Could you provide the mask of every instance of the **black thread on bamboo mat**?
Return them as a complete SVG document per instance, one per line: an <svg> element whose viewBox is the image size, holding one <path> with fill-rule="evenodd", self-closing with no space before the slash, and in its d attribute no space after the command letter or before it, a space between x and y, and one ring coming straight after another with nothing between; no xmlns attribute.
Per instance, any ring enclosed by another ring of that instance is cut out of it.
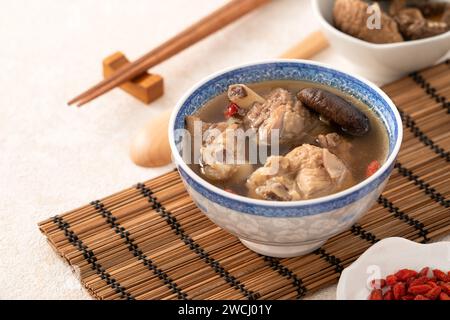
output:
<svg viewBox="0 0 450 320"><path fill-rule="evenodd" d="M426 236L429 232L425 227L423 223L416 219L409 217L409 215L403 212L385 197L381 194L378 199L378 203L385 207L389 212L393 213L394 217L402 221L415 228L419 232L419 236L423 237L422 243L426 243L431 240Z"/></svg>
<svg viewBox="0 0 450 320"><path fill-rule="evenodd" d="M330 254L326 252L326 250L322 248L319 248L313 251L313 253L317 255L318 255L330 264L335 267L335 269L336 273L340 274L343 270L344 268L342 264L341 266L341 260L335 256Z"/></svg>
<svg viewBox="0 0 450 320"><path fill-rule="evenodd" d="M297 299L301 299L307 293L307 289L303 283L302 279L301 279L291 270L280 263L278 259L271 257L266 256L262 256L264 259L264 261L268 262L273 270L278 272L281 275L286 278L290 280L292 279L292 284L296 290L297 292Z"/></svg>
<svg viewBox="0 0 450 320"><path fill-rule="evenodd" d="M411 129L410 130L414 135L416 137L425 145L427 146L437 154L441 157L445 159L446 161L450 161L450 152L446 152L443 148L440 147L435 143L425 134L424 134L416 124L414 120L409 115L402 111L403 110L398 109L403 122L407 128Z"/></svg>
<svg viewBox="0 0 450 320"><path fill-rule="evenodd" d="M128 300L134 300L134 297L115 279L98 263L93 251L89 249L77 235L70 229L70 225L63 218L59 216L55 216L53 219L53 223L57 225L59 229L63 231L68 241L82 253L85 260L90 264L92 269L96 271L96 272L100 277L103 280L117 293L121 295L121 298L124 298Z"/></svg>
<svg viewBox="0 0 450 320"><path fill-rule="evenodd" d="M450 207L450 200L448 200L428 184L424 180L420 179L418 175L414 175L411 170L403 166L400 162L396 162L395 166L400 174L407 178L407 179L411 181L421 189L424 190L425 194L429 196L432 199L446 208Z"/></svg>
<svg viewBox="0 0 450 320"><path fill-rule="evenodd" d="M114 232L120 236L125 242L127 246L129 251L140 261L142 261L143 265L155 274L172 292L176 294L178 299L184 300L188 299L188 295L176 284L174 280L169 277L167 273L160 268L158 268L155 262L151 258L147 257L139 247L130 236L130 233L122 226L117 222L117 218L108 210L106 209L104 204L100 200L96 200L91 202L91 204L102 216L110 225Z"/></svg>
<svg viewBox="0 0 450 320"><path fill-rule="evenodd" d="M153 209L155 209L171 228L175 233L185 244L190 250L194 252L204 261L232 287L241 292L248 300L257 300L261 295L247 289L245 285L227 271L221 266L220 262L211 257L208 253L185 232L177 220L157 199L153 194L153 192L142 183L137 183L136 188L140 190L142 195L147 198Z"/></svg>
<svg viewBox="0 0 450 320"><path fill-rule="evenodd" d="M366 231L362 226L356 223L351 228L351 232L355 235L360 237L360 238L369 242L372 244L374 244L380 240L375 235L370 232Z"/></svg>
<svg viewBox="0 0 450 320"><path fill-rule="evenodd" d="M447 101L446 97L439 94L437 92L436 88L435 88L418 72L414 72L409 75L426 93L428 95L432 98L438 103L440 103L443 108L448 112L446 113L450 113L450 101Z"/></svg>

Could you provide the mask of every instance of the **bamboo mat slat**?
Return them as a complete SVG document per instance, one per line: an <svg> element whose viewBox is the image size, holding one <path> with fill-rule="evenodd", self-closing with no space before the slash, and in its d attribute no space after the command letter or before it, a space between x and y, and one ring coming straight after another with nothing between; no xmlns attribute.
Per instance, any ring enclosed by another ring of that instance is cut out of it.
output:
<svg viewBox="0 0 450 320"><path fill-rule="evenodd" d="M450 67L447 61L384 86L383 90L393 99L401 114L405 132L402 147L393 173L385 190L369 213L350 229L332 238L319 249L303 257L279 259L259 255L247 249L234 237L213 224L193 203L184 188L177 172L173 171L61 215L56 216L39 223L39 227L57 253L79 272L82 283L93 297L100 299L297 299L336 282L342 270L354 261L373 244L386 237L398 236L424 243L450 233Z"/></svg>

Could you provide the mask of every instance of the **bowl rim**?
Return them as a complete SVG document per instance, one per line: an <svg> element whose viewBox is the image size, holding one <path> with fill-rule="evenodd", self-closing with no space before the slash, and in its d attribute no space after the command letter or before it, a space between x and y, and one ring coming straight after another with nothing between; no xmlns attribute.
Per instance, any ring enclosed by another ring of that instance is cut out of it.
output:
<svg viewBox="0 0 450 320"><path fill-rule="evenodd" d="M415 40L410 40L401 42L387 43L373 43L356 38L341 31L329 23L324 17L319 7L319 0L310 0L311 4L314 14L318 19L320 24L327 30L333 33L339 37L344 39L355 44L361 45L371 49L391 49L403 47L413 46L423 44L428 44L433 42L437 42L443 39L450 38L450 30L442 34L426 38Z"/></svg>
<svg viewBox="0 0 450 320"><path fill-rule="evenodd" d="M260 206L275 208L287 208L317 205L348 196L376 180L389 170L394 162L400 149L401 144L403 137L403 130L401 117L395 105L389 97L377 85L362 77L348 73L338 68L331 67L327 64L309 60L276 58L274 59L263 59L250 62L225 68L215 72L203 78L186 91L178 101L171 113L168 127L169 141L173 159L178 166L192 179L206 189L234 201L243 202L250 205L254 204ZM205 180L195 173L183 160L176 146L174 135L175 120L181 108L190 95L207 82L219 76L233 71L242 68L254 66L262 64L275 64L277 63L308 64L339 72L360 81L376 92L389 106L394 115L397 127L397 138L391 153L384 163L376 173L357 184L340 192L325 196L307 200L283 201L264 200L251 198L231 193L219 188Z"/></svg>

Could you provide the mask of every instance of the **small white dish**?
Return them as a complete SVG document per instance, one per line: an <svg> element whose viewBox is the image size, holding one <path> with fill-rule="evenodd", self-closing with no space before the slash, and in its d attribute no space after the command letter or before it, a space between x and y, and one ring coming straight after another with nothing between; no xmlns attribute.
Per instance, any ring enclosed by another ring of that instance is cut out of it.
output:
<svg viewBox="0 0 450 320"><path fill-rule="evenodd" d="M332 15L334 0L311 0L314 13L320 24L322 30L331 44L339 53L357 66L361 73L373 81L378 82L389 82L397 79L413 71L416 71L434 64L450 50L450 31L436 36L418 40L383 44L376 44L361 40L342 32L333 26L333 20Z"/></svg>
<svg viewBox="0 0 450 320"><path fill-rule="evenodd" d="M338 284L336 298L338 300L367 300L371 290L369 284L371 280L385 278L387 275L392 274L401 269L406 268L418 271L424 267L436 268L445 271L450 270L450 242L439 242L427 244L422 244L397 237L392 237L381 240L371 247L365 252L352 264L343 271Z"/></svg>

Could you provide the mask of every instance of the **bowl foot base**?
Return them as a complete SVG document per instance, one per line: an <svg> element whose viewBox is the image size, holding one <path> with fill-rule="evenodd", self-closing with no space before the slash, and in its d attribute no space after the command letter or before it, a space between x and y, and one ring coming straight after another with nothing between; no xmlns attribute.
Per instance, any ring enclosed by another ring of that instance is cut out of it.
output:
<svg viewBox="0 0 450 320"><path fill-rule="evenodd" d="M262 244L242 239L240 240L246 247L255 252L264 255L273 257L282 258L294 257L304 255L309 253L317 249L323 245L327 241L325 240L317 241L308 243L303 245L284 246L270 245Z"/></svg>

